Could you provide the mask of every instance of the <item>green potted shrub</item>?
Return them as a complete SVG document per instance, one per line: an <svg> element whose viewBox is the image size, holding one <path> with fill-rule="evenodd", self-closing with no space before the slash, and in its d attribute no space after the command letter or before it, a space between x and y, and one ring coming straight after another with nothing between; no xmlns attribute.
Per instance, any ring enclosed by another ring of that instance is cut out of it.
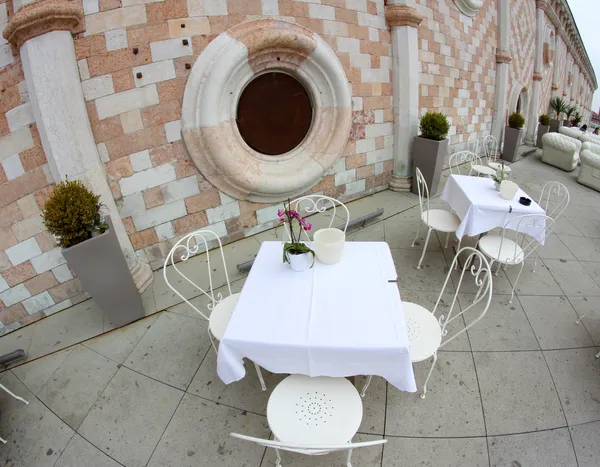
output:
<svg viewBox="0 0 600 467"><path fill-rule="evenodd" d="M436 112L428 112L420 119L420 130L421 134L414 139L412 149L413 173L413 180L416 180L416 167L420 169L429 188L430 197L437 192L443 166L448 150L448 140L446 139L450 126L446 116L442 113ZM412 189L413 193L418 193L417 188L417 184L413 183Z"/></svg>
<svg viewBox="0 0 600 467"><path fill-rule="evenodd" d="M576 111L576 107L567 105L566 109L565 110L566 119L563 120L563 126L570 127L571 125L571 118L574 114Z"/></svg>
<svg viewBox="0 0 600 467"><path fill-rule="evenodd" d="M543 148L542 139L543 135L549 132L550 128L550 118L548 114L543 114L539 116L538 123L539 121L537 132L537 137L536 146L541 149Z"/></svg>
<svg viewBox="0 0 600 467"><path fill-rule="evenodd" d="M46 202L42 214L44 224L47 229L57 240L62 249L62 253L71 268L80 280L86 290L115 326L120 326L144 317L144 311L140 295L131 275L114 230L110 217L103 215L100 197L89 190L79 181L66 180L56 185L55 190Z"/></svg>
<svg viewBox="0 0 600 467"><path fill-rule="evenodd" d="M505 161L514 162L516 159L518 150L522 137L522 129L525 123L524 116L517 112L514 112L509 116L508 125L505 129L504 142L502 157Z"/></svg>
<svg viewBox="0 0 600 467"><path fill-rule="evenodd" d="M568 106L565 101L561 98L557 96L550 100L550 108L553 112L556 118L555 119L551 119L550 124L550 132L558 132L559 128L561 125L561 115L566 111Z"/></svg>
<svg viewBox="0 0 600 467"><path fill-rule="evenodd" d="M581 122L583 117L582 116L578 111L575 111L573 115L571 120L572 126L577 127L578 127Z"/></svg>

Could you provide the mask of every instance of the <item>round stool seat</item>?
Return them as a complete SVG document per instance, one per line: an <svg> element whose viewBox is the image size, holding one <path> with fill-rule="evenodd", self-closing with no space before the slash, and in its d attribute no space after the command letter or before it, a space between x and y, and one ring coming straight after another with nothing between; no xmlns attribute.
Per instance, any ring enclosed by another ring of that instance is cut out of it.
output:
<svg viewBox="0 0 600 467"><path fill-rule="evenodd" d="M521 247L514 241L508 238L495 235L486 235L479 240L478 245L480 250L486 255L490 257L495 261L505 264L520 264L524 258L524 253Z"/></svg>
<svg viewBox="0 0 600 467"><path fill-rule="evenodd" d="M209 320L209 327L210 331L217 340L221 341L230 319L237 303L240 294L236 293L225 298L215 306L210 315Z"/></svg>
<svg viewBox="0 0 600 467"><path fill-rule="evenodd" d="M423 307L417 304L409 302L402 302L402 305L407 329L410 348L410 356L412 362L419 362L430 358L437 350L441 344L442 336L441 327L436 318L432 313Z"/></svg>
<svg viewBox="0 0 600 467"><path fill-rule="evenodd" d="M496 170L490 167L476 164L471 166L472 170L480 174L488 176L492 176L496 174Z"/></svg>

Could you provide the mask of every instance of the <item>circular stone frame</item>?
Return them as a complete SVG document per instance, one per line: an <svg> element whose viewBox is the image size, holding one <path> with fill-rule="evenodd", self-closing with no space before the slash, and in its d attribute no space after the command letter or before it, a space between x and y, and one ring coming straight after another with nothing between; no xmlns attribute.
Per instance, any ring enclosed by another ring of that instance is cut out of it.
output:
<svg viewBox="0 0 600 467"><path fill-rule="evenodd" d="M188 152L200 171L212 185L234 198L263 203L271 203L295 197L306 192L321 180L343 152L347 144L351 126L351 95L342 64L326 42L308 29L290 22L273 19L260 19L241 23L216 37L199 56L190 74L185 88L182 112L182 133ZM311 128L301 144L287 153L275 156L262 154L249 147L242 138L236 122L237 107L242 90L256 76L269 71L288 73L301 82L309 94L313 107L313 118Z"/></svg>

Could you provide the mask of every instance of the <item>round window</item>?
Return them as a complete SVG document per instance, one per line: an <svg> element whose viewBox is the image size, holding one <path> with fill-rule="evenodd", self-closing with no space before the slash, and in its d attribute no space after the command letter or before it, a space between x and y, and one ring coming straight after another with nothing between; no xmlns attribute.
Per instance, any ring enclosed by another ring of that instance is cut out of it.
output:
<svg viewBox="0 0 600 467"><path fill-rule="evenodd" d="M239 100L237 111L237 123L241 136L248 145L257 152L268 155L278 155L286 153L300 145L309 131L312 121L312 106L310 98L304 86L296 79L288 74L277 72L270 72L254 78L243 91Z"/></svg>

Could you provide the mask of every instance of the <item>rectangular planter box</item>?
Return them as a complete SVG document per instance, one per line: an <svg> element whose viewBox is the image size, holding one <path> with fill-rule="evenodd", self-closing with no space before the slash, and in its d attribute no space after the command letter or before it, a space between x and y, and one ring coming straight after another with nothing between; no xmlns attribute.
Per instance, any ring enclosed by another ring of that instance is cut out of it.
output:
<svg viewBox="0 0 600 467"><path fill-rule="evenodd" d="M549 132L550 126L539 124L538 126L537 137L536 146L541 149L543 149L542 136L547 133Z"/></svg>
<svg viewBox="0 0 600 467"><path fill-rule="evenodd" d="M516 129L506 126L505 129L504 144L503 148L502 159L503 159L509 162L514 162L517 156L517 151L521 143L522 135L522 129Z"/></svg>
<svg viewBox="0 0 600 467"><path fill-rule="evenodd" d="M550 122L550 132L558 132L560 127L561 121L559 120L551 119Z"/></svg>
<svg viewBox="0 0 600 467"><path fill-rule="evenodd" d="M571 127L570 121L568 120L563 120L562 125L563 126L567 127Z"/></svg>
<svg viewBox="0 0 600 467"><path fill-rule="evenodd" d="M113 325L119 327L145 316L141 298L128 267L114 231L112 221L108 219L109 229L104 233L68 248L62 250L63 255L77 276L81 281L83 286L110 320Z"/></svg>
<svg viewBox="0 0 600 467"><path fill-rule="evenodd" d="M437 192L439 185L443 164L448 151L448 140L436 141L418 136L414 138L412 149L413 173L413 180L412 189L413 193L418 194L418 189L416 181L416 168L418 167L422 173L428 187L430 196L434 196Z"/></svg>

